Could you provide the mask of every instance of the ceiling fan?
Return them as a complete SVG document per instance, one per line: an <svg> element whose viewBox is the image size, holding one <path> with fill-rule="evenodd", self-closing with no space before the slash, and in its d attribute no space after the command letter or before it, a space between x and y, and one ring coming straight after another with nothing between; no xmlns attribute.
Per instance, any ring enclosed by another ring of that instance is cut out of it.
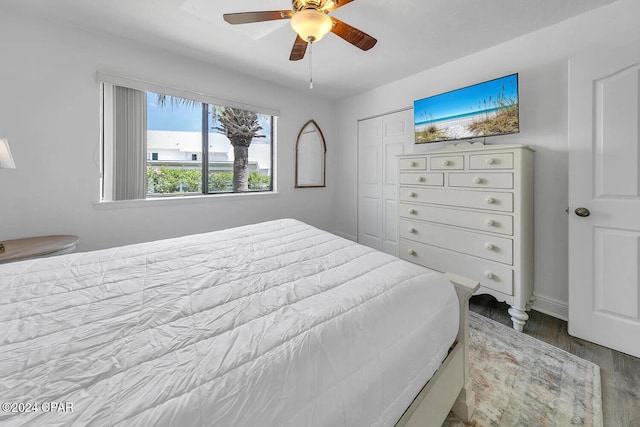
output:
<svg viewBox="0 0 640 427"><path fill-rule="evenodd" d="M355 0L292 0L292 10L266 11L248 12L224 14L224 20L231 24L242 24L275 20L290 19L291 25L297 34L289 60L296 61L302 59L305 55L308 44L319 41L327 32L332 32L355 46L365 51L369 50L377 43L376 39L361 31L327 14Z"/></svg>

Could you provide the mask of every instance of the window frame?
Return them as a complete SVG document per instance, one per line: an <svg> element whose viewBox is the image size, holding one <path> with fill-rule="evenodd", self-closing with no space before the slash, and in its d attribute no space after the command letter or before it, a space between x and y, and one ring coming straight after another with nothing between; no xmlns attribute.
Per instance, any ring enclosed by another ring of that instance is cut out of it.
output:
<svg viewBox="0 0 640 427"><path fill-rule="evenodd" d="M277 124L280 113L278 110L232 101L197 92L179 89L154 83L97 71L96 80L100 85L100 199L100 203L142 202L154 200L175 198L184 199L196 197L247 196L252 196L268 194L277 194ZM157 196L146 194L144 199L120 200L113 200L113 180L106 177L112 178L113 162L113 115L104 113L113 110L113 103L110 96L105 96L109 86L120 86L147 92L161 93L168 96L191 99L201 103L207 114L202 114L203 119L202 134L202 192L197 192ZM270 116L271 120L271 188L267 190L240 192L209 192L208 179L209 166L208 143L209 126L208 113L209 105L242 109Z"/></svg>

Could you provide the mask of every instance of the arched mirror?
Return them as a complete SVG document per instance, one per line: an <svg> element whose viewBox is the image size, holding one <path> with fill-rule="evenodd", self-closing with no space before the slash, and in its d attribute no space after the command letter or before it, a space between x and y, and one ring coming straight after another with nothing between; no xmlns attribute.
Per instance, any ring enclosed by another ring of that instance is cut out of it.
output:
<svg viewBox="0 0 640 427"><path fill-rule="evenodd" d="M325 187L326 149L326 144L323 134L318 125L314 120L310 120L303 126L298 135L296 147L296 188L313 187Z"/></svg>

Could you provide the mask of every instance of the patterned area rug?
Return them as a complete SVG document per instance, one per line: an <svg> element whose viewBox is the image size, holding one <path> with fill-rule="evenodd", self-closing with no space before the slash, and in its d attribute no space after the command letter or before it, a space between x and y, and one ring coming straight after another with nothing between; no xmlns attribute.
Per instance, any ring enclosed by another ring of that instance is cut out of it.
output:
<svg viewBox="0 0 640 427"><path fill-rule="evenodd" d="M473 389L476 395L476 409L471 422L463 423L451 413L442 427L491 427L536 426L551 427L588 426L599 427L603 425L601 398L600 369L597 365L475 313L471 312L470 322L471 370L473 378Z"/></svg>

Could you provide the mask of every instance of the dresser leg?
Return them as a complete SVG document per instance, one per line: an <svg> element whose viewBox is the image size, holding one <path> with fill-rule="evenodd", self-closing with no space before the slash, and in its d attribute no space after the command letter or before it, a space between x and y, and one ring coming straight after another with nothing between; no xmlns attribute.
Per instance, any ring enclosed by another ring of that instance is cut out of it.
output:
<svg viewBox="0 0 640 427"><path fill-rule="evenodd" d="M513 328L518 331L522 332L525 324L529 317L525 310L519 309L514 307L510 307L508 311L509 314L513 323Z"/></svg>

